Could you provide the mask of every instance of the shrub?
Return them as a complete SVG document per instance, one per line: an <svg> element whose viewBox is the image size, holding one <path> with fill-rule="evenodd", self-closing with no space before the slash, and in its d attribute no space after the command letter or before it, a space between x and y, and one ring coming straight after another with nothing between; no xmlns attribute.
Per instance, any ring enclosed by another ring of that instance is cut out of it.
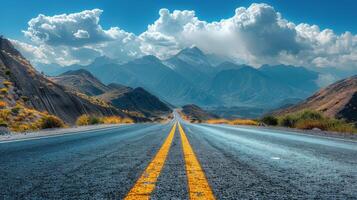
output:
<svg viewBox="0 0 357 200"><path fill-rule="evenodd" d="M20 106L16 106L12 108L11 109L11 113L15 115L16 115L20 112L21 108Z"/></svg>
<svg viewBox="0 0 357 200"><path fill-rule="evenodd" d="M5 121L1 120L0 121L0 127L8 127L8 125Z"/></svg>
<svg viewBox="0 0 357 200"><path fill-rule="evenodd" d="M11 76L11 71L10 70L6 70L5 73L5 75L9 76L10 74Z"/></svg>
<svg viewBox="0 0 357 200"><path fill-rule="evenodd" d="M111 116L107 117L104 117L102 118L102 122L105 124L118 124L122 122L122 119L120 117L116 116Z"/></svg>
<svg viewBox="0 0 357 200"><path fill-rule="evenodd" d="M352 133L356 133L357 131L353 124L350 124L342 120L335 119L333 118L325 117L319 112L309 110L305 110L303 111L286 115L279 118L279 125L292 128L305 129L307 129L305 130L317 128L321 130L341 132Z"/></svg>
<svg viewBox="0 0 357 200"><path fill-rule="evenodd" d="M295 127L295 124L297 120L295 117L288 115L282 117L278 120L278 124L281 126L288 127L292 128Z"/></svg>
<svg viewBox="0 0 357 200"><path fill-rule="evenodd" d="M64 127L64 122L62 120L55 116L51 115L47 116L46 116L41 119L40 126L41 129L56 128L60 128Z"/></svg>
<svg viewBox="0 0 357 200"><path fill-rule="evenodd" d="M3 84L4 86L8 88L8 87L12 85L13 84L9 81L4 81Z"/></svg>
<svg viewBox="0 0 357 200"><path fill-rule="evenodd" d="M2 101L0 101L0 109L5 108L7 104L6 102Z"/></svg>
<svg viewBox="0 0 357 200"><path fill-rule="evenodd" d="M25 102L29 101L29 97L25 96L21 96L21 99Z"/></svg>
<svg viewBox="0 0 357 200"><path fill-rule="evenodd" d="M133 119L129 118L123 118L122 121L122 123L129 124L130 124L134 123Z"/></svg>
<svg viewBox="0 0 357 200"><path fill-rule="evenodd" d="M76 123L76 125L80 126L89 125L89 115L81 115L81 116L77 118Z"/></svg>
<svg viewBox="0 0 357 200"><path fill-rule="evenodd" d="M305 119L301 119L297 121L295 125L295 128L309 130L316 128L320 129L321 130L327 130L328 128L326 124L323 120L319 120Z"/></svg>
<svg viewBox="0 0 357 200"><path fill-rule="evenodd" d="M260 121L265 124L267 125L274 126L278 125L278 119L276 117L268 115L269 116L264 116Z"/></svg>
<svg viewBox="0 0 357 200"><path fill-rule="evenodd" d="M0 93L5 94L9 93L8 92L8 89L6 88L1 88L0 91Z"/></svg>
<svg viewBox="0 0 357 200"><path fill-rule="evenodd" d="M92 125L99 124L103 123L102 119L99 117L87 115L85 114L86 115L82 115L77 119L76 124L79 126L88 125Z"/></svg>
<svg viewBox="0 0 357 200"><path fill-rule="evenodd" d="M309 110L305 110L299 113L297 113L298 117L298 118L303 119L319 120L323 119L324 118L322 114L320 112Z"/></svg>
<svg viewBox="0 0 357 200"><path fill-rule="evenodd" d="M229 124L234 125L258 125L258 123L256 121L248 119L235 119L231 121L230 120Z"/></svg>
<svg viewBox="0 0 357 200"><path fill-rule="evenodd" d="M205 123L212 124L228 124L229 122L229 120L225 119L210 119L205 121L207 122Z"/></svg>
<svg viewBox="0 0 357 200"><path fill-rule="evenodd" d="M101 118L94 116L90 116L89 119L89 124L93 125L97 124L101 124L102 122Z"/></svg>
<svg viewBox="0 0 357 200"><path fill-rule="evenodd" d="M212 124L222 124L239 125L257 125L259 124L255 121L250 119L235 119L231 120L225 119L208 119L210 120L206 120L205 123Z"/></svg>

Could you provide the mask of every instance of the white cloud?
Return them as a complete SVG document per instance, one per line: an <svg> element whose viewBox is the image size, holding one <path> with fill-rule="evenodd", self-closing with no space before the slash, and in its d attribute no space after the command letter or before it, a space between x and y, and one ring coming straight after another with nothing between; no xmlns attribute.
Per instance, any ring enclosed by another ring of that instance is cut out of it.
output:
<svg viewBox="0 0 357 200"><path fill-rule="evenodd" d="M78 30L77 32L73 34L76 38L89 38L90 37L88 32L84 30Z"/></svg>
<svg viewBox="0 0 357 200"><path fill-rule="evenodd" d="M213 22L208 22L200 20L196 17L194 11L177 11L169 12L166 8L159 11L160 16L153 24L149 25L148 30L139 36L142 41L141 48L144 53L153 54L162 58L166 58L176 52L183 48L195 45L207 52L229 56L255 66L259 66L263 64L288 64L308 66L316 66L321 67L328 66L344 68L357 68L356 56L357 46L357 36L347 32L340 35L335 34L332 29L327 29L321 30L317 25L302 24L296 25L283 18L283 16L272 7L266 4L253 4L247 8L242 7L235 9L235 15L229 18Z"/></svg>
<svg viewBox="0 0 357 200"><path fill-rule="evenodd" d="M46 16L41 14L34 18L29 21L27 30L23 31L25 35L35 42L39 42L44 43L55 46L61 45L70 46L78 46L96 43L105 41L114 40L117 29L113 28L108 30L104 30L99 23L101 15L103 11L99 9L94 9L92 10L86 10L78 13L68 14L64 14L52 16Z"/></svg>
<svg viewBox="0 0 357 200"><path fill-rule="evenodd" d="M33 41L32 45L21 43L20 51L24 51L29 58L38 62L76 63L85 64L91 61L95 55L105 55L112 58L118 58L124 61L133 58L147 54L151 54L164 59L187 47L196 46L208 53L213 53L238 60L254 66L259 66L263 64L284 64L320 67L335 67L343 69L357 69L357 35L347 32L339 35L329 28L321 30L318 26L304 23L297 25L283 18L282 14L276 11L272 6L265 4L254 4L250 6L237 8L232 17L211 22L200 20L194 11L184 10L175 10L171 12L167 9L160 9L158 19L148 26L146 31L137 36L115 26L104 30L100 24L100 16L103 11L99 9L87 10L77 13L50 16L40 15L30 20L24 34Z"/></svg>

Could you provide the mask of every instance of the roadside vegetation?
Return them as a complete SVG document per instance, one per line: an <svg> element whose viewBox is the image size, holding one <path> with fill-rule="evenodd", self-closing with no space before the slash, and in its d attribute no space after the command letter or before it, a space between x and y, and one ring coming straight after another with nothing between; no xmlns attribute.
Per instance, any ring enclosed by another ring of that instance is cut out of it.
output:
<svg viewBox="0 0 357 200"><path fill-rule="evenodd" d="M90 115L81 115L81 116L77 118L76 123L77 126L95 125L98 124L127 124L134 123L134 121L132 119L128 118L122 118L118 116L113 116L101 117Z"/></svg>
<svg viewBox="0 0 357 200"><path fill-rule="evenodd" d="M30 109L25 107L20 104L15 105L17 106L9 107L0 107L0 126L5 127L14 132L21 132L32 131L51 128L61 128L66 127L65 123L57 117L49 114L45 112L40 112L36 110Z"/></svg>
<svg viewBox="0 0 357 200"><path fill-rule="evenodd" d="M346 121L327 117L321 113L316 111L310 110L304 110L299 112L298 112L276 117L274 116L267 116L263 117L260 121L267 125L274 126L278 126L308 130L316 129L324 131L342 132L347 133L357 133L357 129L355 125L351 123L347 123Z"/></svg>
<svg viewBox="0 0 357 200"><path fill-rule="evenodd" d="M15 132L20 132L33 131L50 128L59 128L66 127L66 124L62 120L57 117L46 112L41 112L27 107L26 102L30 99L25 96L20 96L16 102L14 97L16 94L15 89L12 82L7 80L3 80L0 84L0 128L8 130Z"/></svg>
<svg viewBox="0 0 357 200"><path fill-rule="evenodd" d="M221 124L238 125L258 125L258 122L254 120L248 119L231 119L233 120L225 119L208 119L210 120L206 120L205 123L212 124Z"/></svg>

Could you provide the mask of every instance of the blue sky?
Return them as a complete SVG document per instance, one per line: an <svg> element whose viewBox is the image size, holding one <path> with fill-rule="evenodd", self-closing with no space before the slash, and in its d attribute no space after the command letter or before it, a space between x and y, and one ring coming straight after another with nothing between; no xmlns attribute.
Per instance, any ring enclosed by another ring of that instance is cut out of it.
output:
<svg viewBox="0 0 357 200"><path fill-rule="evenodd" d="M328 0L263 0L259 1L245 0L142 0L138 1L128 0L109 0L93 1L75 0L71 1L39 0L3 0L1 3L2 9L0 13L0 33L11 40L17 49L35 65L46 64L57 64L63 66L74 64L86 65L92 62L96 57L104 56L124 62L146 55L153 55L163 60L169 58L185 48L196 46L206 53L213 54L228 60L257 67L266 64L275 65L279 64L309 67L314 68L333 68L346 71L357 71L357 0L342 0L336 1Z"/></svg>
<svg viewBox="0 0 357 200"><path fill-rule="evenodd" d="M197 15L201 20L210 21L214 21L229 17L234 14L234 9L241 6L247 7L254 2L258 3L263 2L270 4L278 11L282 13L285 18L295 23L299 23L303 22L311 24L316 24L323 28L331 28L337 33L341 33L347 31L357 34L357 1L351 0L340 0L336 1L332 0L279 0L261 1L239 0L215 0L146 0L141 1L125 0L103 0L99 1L77 0L73 1L35 0L4 0L1 2L2 8L0 15L0 19L1 34L16 39L20 39L24 37L21 31L27 28L27 22L41 13L50 16L57 14L79 12L83 10L98 8L104 11L101 17L101 25L105 28L116 26L128 31L138 34L145 31L148 25L157 19L159 9L163 8L183 10L195 10Z"/></svg>

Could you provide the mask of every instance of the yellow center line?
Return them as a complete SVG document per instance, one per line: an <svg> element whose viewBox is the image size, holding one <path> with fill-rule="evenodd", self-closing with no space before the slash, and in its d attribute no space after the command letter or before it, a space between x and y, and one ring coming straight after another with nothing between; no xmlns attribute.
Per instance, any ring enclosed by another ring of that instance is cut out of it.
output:
<svg viewBox="0 0 357 200"><path fill-rule="evenodd" d="M163 144L160 149L141 176L137 181L133 187L129 192L125 198L127 200L133 200L150 199L150 195L153 191L155 188L157 180L162 169L170 149L174 136L176 128L176 123L175 123L170 132L167 138Z"/></svg>
<svg viewBox="0 0 357 200"><path fill-rule="evenodd" d="M178 125L181 138L184 156L185 161L186 171L188 181L188 185L189 193L190 200L214 200L215 198L213 193L205 176L204 172L201 167L199 162L195 155L191 146L187 138L185 133L180 124L179 122Z"/></svg>

